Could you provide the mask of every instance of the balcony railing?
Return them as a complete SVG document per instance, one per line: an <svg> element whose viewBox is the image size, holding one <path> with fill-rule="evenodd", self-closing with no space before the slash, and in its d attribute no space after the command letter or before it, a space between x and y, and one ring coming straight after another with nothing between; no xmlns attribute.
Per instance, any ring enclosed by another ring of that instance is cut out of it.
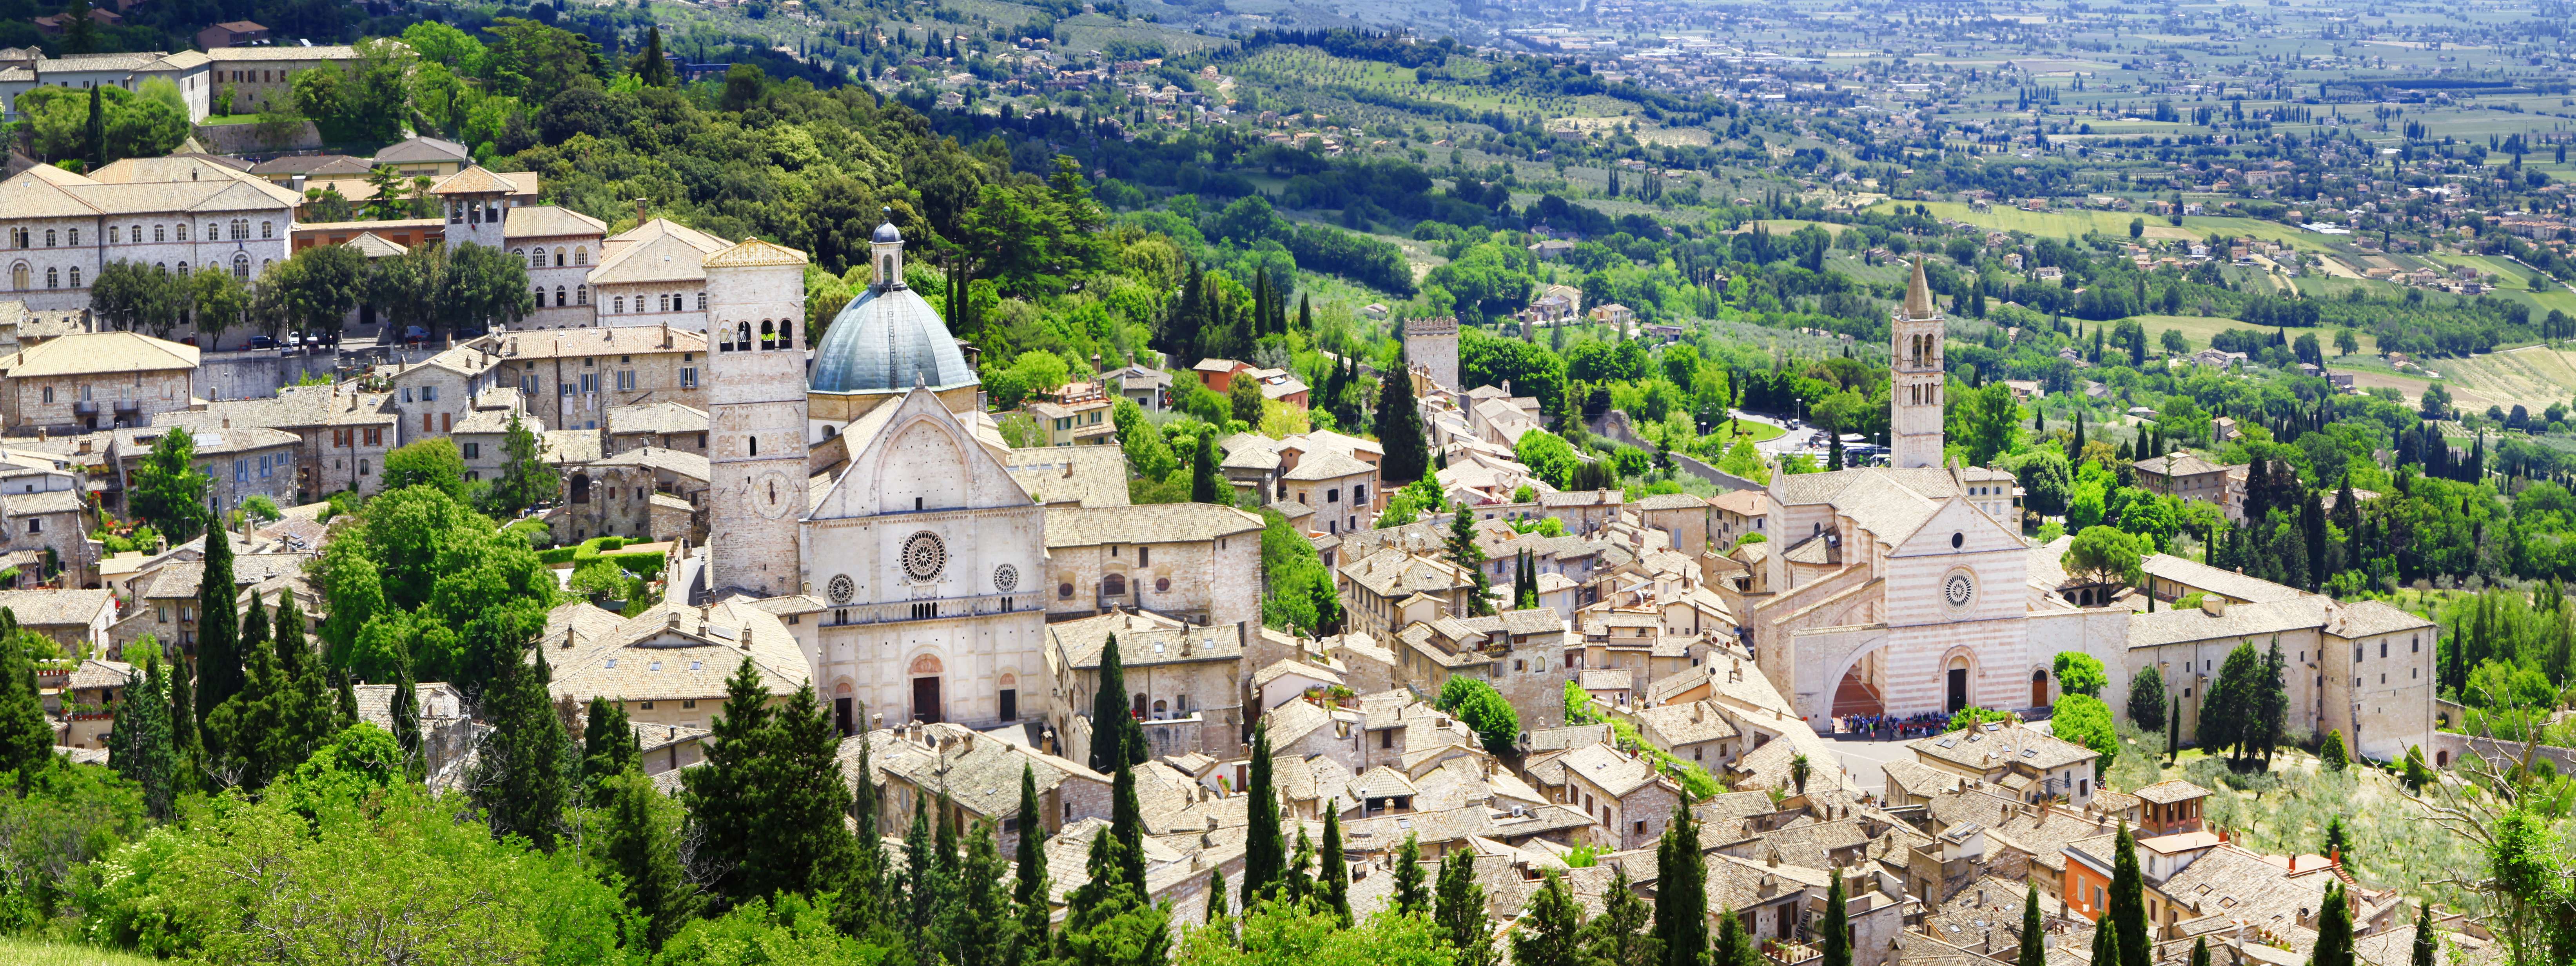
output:
<svg viewBox="0 0 2576 966"><path fill-rule="evenodd" d="M1043 613L1044 602L1042 593L1032 591L1011 593L946 597L874 604L857 604L830 608L826 613L824 626L839 626L934 620L1017 612Z"/></svg>

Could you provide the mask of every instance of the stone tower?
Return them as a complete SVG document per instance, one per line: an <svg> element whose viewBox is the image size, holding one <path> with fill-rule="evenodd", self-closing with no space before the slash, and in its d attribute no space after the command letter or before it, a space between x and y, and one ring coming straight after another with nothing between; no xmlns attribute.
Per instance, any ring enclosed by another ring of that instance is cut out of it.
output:
<svg viewBox="0 0 2576 966"><path fill-rule="evenodd" d="M1465 389L1459 382L1459 323L1454 316L1408 319L1401 324L1401 334L1407 359L1412 363L1426 367L1433 384L1454 391Z"/></svg>
<svg viewBox="0 0 2576 966"><path fill-rule="evenodd" d="M1945 377L1942 358L1946 319L1935 306L1927 284L1921 260L1915 262L1904 302L1892 312L1891 327L1892 372L1891 465L1897 468L1940 467L1943 463L1943 390Z"/></svg>
<svg viewBox="0 0 2576 966"><path fill-rule="evenodd" d="M707 587L717 593L736 589L762 598L802 592L800 526L808 510L808 408L803 327L805 253L753 239L705 258L710 354L706 363L709 417L710 502Z"/></svg>

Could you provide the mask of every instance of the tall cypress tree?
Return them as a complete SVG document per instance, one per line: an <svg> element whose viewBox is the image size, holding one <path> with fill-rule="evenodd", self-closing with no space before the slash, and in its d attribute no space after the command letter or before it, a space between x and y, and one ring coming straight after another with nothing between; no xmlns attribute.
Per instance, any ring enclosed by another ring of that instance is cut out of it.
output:
<svg viewBox="0 0 2576 966"><path fill-rule="evenodd" d="M1435 892L1434 919L1455 951L1457 966L1494 966L1497 960L1483 889L1475 880L1472 850L1452 851L1442 862Z"/></svg>
<svg viewBox="0 0 2576 966"><path fill-rule="evenodd" d="M947 934L948 943L954 951L953 966L1000 966L1010 950L1008 925L1015 910L1004 909L1006 895L999 879L1005 863L1000 857L990 824L976 821L968 832Z"/></svg>
<svg viewBox="0 0 2576 966"><path fill-rule="evenodd" d="M943 882L934 873L939 864L934 853L935 839L931 831L927 796L916 794L914 798L914 812L905 837L905 920L906 932L918 943L935 921Z"/></svg>
<svg viewBox="0 0 2576 966"><path fill-rule="evenodd" d="M1319 859L1319 886L1325 904L1334 911L1346 929L1353 920L1348 896L1349 874L1338 817L1338 799L1327 809Z"/></svg>
<svg viewBox="0 0 2576 966"><path fill-rule="evenodd" d="M1247 834L1240 907L1249 914L1278 887L1278 879L1284 867L1284 850L1276 792L1272 784L1271 748L1266 721L1256 724L1247 793Z"/></svg>
<svg viewBox="0 0 2576 966"><path fill-rule="evenodd" d="M618 874L628 905L643 919L648 947L657 949L693 917L698 903L696 888L687 878L681 861L674 826L679 816L637 766L630 766L614 775L606 776L598 782L604 812L597 855L605 866Z"/></svg>
<svg viewBox="0 0 2576 966"><path fill-rule="evenodd" d="M168 819L175 794L176 771L172 746L167 681L164 665L146 650L143 670L129 673L127 702L118 710L111 764L120 775L142 787L146 811L156 819Z"/></svg>
<svg viewBox="0 0 2576 966"><path fill-rule="evenodd" d="M2022 920L2015 966L2046 966L2046 939L2034 883L2026 887L2025 909Z"/></svg>
<svg viewBox="0 0 2576 966"><path fill-rule="evenodd" d="M1032 767L1024 762L1019 809L1017 814L1018 840L1015 856L1016 876L1013 892L1015 925L1005 963L1009 966L1035 966L1045 960L1051 944L1049 891L1043 849L1046 836L1042 821ZM1211 887L1211 909L1221 908L1224 901L1222 878Z"/></svg>
<svg viewBox="0 0 2576 966"><path fill-rule="evenodd" d="M2190 961L2190 966L2213 966L2207 943L2207 937L2196 937ZM2430 966L2430 963L2421 963L2416 966Z"/></svg>
<svg viewBox="0 0 2576 966"><path fill-rule="evenodd" d="M1429 453L1409 374L1409 360L1399 351L1396 366L1382 374L1375 426L1383 452L1380 470L1383 485L1398 486L1419 479L1428 471Z"/></svg>
<svg viewBox="0 0 2576 966"><path fill-rule="evenodd" d="M1191 502L1216 504L1228 502L1219 495L1227 487L1219 481L1216 430L1212 427L1200 435L1192 461L1192 489Z"/></svg>
<svg viewBox="0 0 2576 966"><path fill-rule="evenodd" d="M2090 962L2097 964L2121 964L2120 944L2117 937L2119 930L2109 922L2109 916L2097 920Z"/></svg>
<svg viewBox="0 0 2576 966"><path fill-rule="evenodd" d="M1124 683L1123 660L1115 633L1109 636L1102 649L1098 691L1095 695L1088 766L1094 771L1106 774L1126 764L1141 763L1146 760L1141 724L1136 721L1131 709L1128 690Z"/></svg>
<svg viewBox="0 0 2576 966"><path fill-rule="evenodd" d="M1719 929L1711 966L1760 966L1765 962L1752 938L1746 931L1740 917L1731 914L1719 916Z"/></svg>
<svg viewBox="0 0 2576 966"><path fill-rule="evenodd" d="M174 775L178 776L180 787L199 781L203 752L199 720L195 712L193 667L178 647L160 645L155 638L148 636L139 641L139 646L163 648L171 668L169 680L169 721L172 743Z"/></svg>
<svg viewBox="0 0 2576 966"><path fill-rule="evenodd" d="M1706 917L1706 869L1700 849L1698 824L1685 803L1679 804L1658 845L1658 868L1660 877L1655 898L1655 932L1660 943L1663 966L1701 966L1710 945Z"/></svg>
<svg viewBox="0 0 2576 966"><path fill-rule="evenodd" d="M1407 915L1419 915L1429 910L1429 898L1425 890L1417 833L1409 832L1396 851L1392 871L1394 892L1392 901L1396 912Z"/></svg>
<svg viewBox="0 0 2576 966"><path fill-rule="evenodd" d="M851 806L851 790L841 779L837 763L838 731L809 683L801 686L769 716L757 745L760 757L754 767L751 826L741 885L746 895L763 896L781 892L814 893L834 888L847 872L855 847L844 819Z"/></svg>
<svg viewBox="0 0 2576 966"><path fill-rule="evenodd" d="M1649 933L1652 917L1652 908L1634 893L1624 868L1614 864L1613 877L1602 893L1601 915L1588 924L1585 951L1589 962L1598 966L1651 966L1657 959L1654 939Z"/></svg>
<svg viewBox="0 0 2576 966"><path fill-rule="evenodd" d="M630 768L641 768L640 745L622 702L611 702L605 696L595 695L586 709L583 739L582 768L587 790L594 801L605 801L606 782Z"/></svg>
<svg viewBox="0 0 2576 966"><path fill-rule="evenodd" d="M1847 920L1847 904L1842 873L1838 868L1830 871L1831 878L1821 927L1822 937L1822 966L1850 966L1852 955L1850 932Z"/></svg>
<svg viewBox="0 0 2576 966"><path fill-rule="evenodd" d="M705 764L682 772L683 791L679 799L687 811L697 845L692 855L695 877L721 902L731 903L766 893L749 891L752 875L742 867L750 858L753 824L768 819L755 813L770 714L769 696L760 673L747 655L727 681L727 698L712 723Z"/></svg>
<svg viewBox="0 0 2576 966"><path fill-rule="evenodd" d="M91 86L87 117L84 132L84 154L90 170L94 171L106 163L105 152L106 126L101 90L95 86Z"/></svg>
<svg viewBox="0 0 2576 966"><path fill-rule="evenodd" d="M1121 874L1130 882L1141 884L1146 881L1142 841L1145 829L1133 766L1121 761L1113 771L1112 834L1121 844Z"/></svg>
<svg viewBox="0 0 2576 966"><path fill-rule="evenodd" d="M2114 870L2109 889L2107 919L2112 929L2118 933L2119 966L2148 966L2151 949L2148 936L2143 877L2136 855L2135 838L2124 819L2120 825L2114 841Z"/></svg>
<svg viewBox="0 0 2576 966"><path fill-rule="evenodd" d="M195 696L198 724L202 727L214 710L242 689L245 669L244 653L238 646L240 626L236 608L232 550L227 533L211 528L206 535L197 608L198 617L197 644L199 685Z"/></svg>
<svg viewBox="0 0 2576 966"><path fill-rule="evenodd" d="M1540 889L1530 898L1522 920L1515 927L1511 940L1513 966L1586 966L1586 955L1581 943L1584 930L1583 909L1555 869L1546 869Z"/></svg>
<svg viewBox="0 0 2576 966"><path fill-rule="evenodd" d="M540 649L533 663L515 659L503 663L498 680L485 690L484 715L494 728L483 742L478 758L474 796L497 835L518 834L540 849L552 851L568 798L564 757L570 746L562 721L554 711L549 693L550 670Z"/></svg>
<svg viewBox="0 0 2576 966"><path fill-rule="evenodd" d="M2439 948L2438 939L2434 931L2430 903L2419 901L2419 915L2411 947L2410 966L2436 966ZM2195 966L2205 966L2205 959L2199 957L2203 954L2196 953Z"/></svg>
<svg viewBox="0 0 2576 966"><path fill-rule="evenodd" d="M2317 922L2318 936L2309 961L2310 966L2355 966L2357 960L2354 937L2354 927L2350 898L2341 881L2329 881L2324 895Z"/></svg>
<svg viewBox="0 0 2576 966"><path fill-rule="evenodd" d="M399 661L399 674L389 708L394 735L404 754L409 769L415 780L426 776L426 764L416 691L411 665L408 659Z"/></svg>

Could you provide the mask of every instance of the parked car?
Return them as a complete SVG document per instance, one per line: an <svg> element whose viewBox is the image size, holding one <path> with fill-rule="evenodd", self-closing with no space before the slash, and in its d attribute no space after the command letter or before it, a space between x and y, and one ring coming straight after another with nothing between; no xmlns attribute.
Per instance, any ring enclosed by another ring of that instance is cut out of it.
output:
<svg viewBox="0 0 2576 966"><path fill-rule="evenodd" d="M264 335L254 335L248 341L246 347L255 350L279 348L279 342L274 338Z"/></svg>
<svg viewBox="0 0 2576 966"><path fill-rule="evenodd" d="M427 341L429 334L425 327L414 325L405 327L402 334L401 341L406 344L419 344Z"/></svg>

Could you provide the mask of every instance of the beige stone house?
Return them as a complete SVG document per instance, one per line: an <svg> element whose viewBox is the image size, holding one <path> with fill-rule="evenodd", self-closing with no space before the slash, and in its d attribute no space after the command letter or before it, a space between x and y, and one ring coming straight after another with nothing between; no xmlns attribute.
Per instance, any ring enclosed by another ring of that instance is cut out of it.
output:
<svg viewBox="0 0 2576 966"><path fill-rule="evenodd" d="M1050 619L1122 609L1148 611L1202 625L1261 624L1261 517L1213 504L1178 503L1046 510L1044 532L1049 571L1046 608Z"/></svg>
<svg viewBox="0 0 2576 966"><path fill-rule="evenodd" d="M0 415L11 433L32 434L40 428L59 432L148 425L157 413L189 409L194 402L199 351L194 347L129 332L85 332L48 340L0 358Z"/></svg>
<svg viewBox="0 0 2576 966"><path fill-rule="evenodd" d="M361 391L353 385L334 386L292 386L279 388L276 397L210 402L201 410L166 412L154 416L152 427L181 426L198 435L231 427L272 430L293 434L299 441L293 471L294 504L316 502L328 494L344 490L368 497L381 490L380 469L384 455L397 445L401 412L392 405L395 393Z"/></svg>
<svg viewBox="0 0 2576 966"><path fill-rule="evenodd" d="M1099 675L1107 643L1114 638L1118 647L1131 717L1141 723L1151 757L1198 753L1224 755L1235 751L1244 728L1241 628L1230 623L1201 628L1152 613L1117 612L1047 625L1047 664L1055 679L1052 724L1065 755L1086 760L1099 724L1090 720L1100 685Z"/></svg>

